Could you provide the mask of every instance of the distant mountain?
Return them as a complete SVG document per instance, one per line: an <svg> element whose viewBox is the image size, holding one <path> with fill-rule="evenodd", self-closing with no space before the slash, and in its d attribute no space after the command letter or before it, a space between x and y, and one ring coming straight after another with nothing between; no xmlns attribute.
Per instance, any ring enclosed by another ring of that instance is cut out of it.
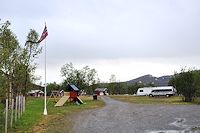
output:
<svg viewBox="0 0 200 133"><path fill-rule="evenodd" d="M168 75L160 77L155 77L151 75L147 74L149 75L146 75L139 77L135 79L133 79L129 81L126 82L129 84L140 83L146 85L150 84L154 84L156 86L167 86L172 76L170 75Z"/></svg>

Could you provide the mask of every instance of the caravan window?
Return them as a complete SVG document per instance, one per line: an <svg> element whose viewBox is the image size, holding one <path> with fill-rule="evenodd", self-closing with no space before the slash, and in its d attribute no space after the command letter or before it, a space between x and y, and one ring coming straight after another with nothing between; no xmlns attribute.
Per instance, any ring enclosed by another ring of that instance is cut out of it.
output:
<svg viewBox="0 0 200 133"><path fill-rule="evenodd" d="M143 90L138 91L141 92L143 92Z"/></svg>
<svg viewBox="0 0 200 133"><path fill-rule="evenodd" d="M162 89L158 90L152 90L152 92L161 92L172 91L172 89Z"/></svg>

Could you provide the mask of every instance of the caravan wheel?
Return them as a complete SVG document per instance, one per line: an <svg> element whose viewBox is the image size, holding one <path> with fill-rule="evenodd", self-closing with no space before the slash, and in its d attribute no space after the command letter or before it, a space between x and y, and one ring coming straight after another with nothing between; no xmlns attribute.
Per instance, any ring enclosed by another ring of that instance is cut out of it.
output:
<svg viewBox="0 0 200 133"><path fill-rule="evenodd" d="M153 95L151 94L148 96L153 97Z"/></svg>

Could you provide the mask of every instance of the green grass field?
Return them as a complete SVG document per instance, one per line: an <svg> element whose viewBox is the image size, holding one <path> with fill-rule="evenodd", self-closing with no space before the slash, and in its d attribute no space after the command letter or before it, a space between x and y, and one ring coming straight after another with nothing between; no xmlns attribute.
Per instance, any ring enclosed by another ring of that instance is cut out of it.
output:
<svg viewBox="0 0 200 133"><path fill-rule="evenodd" d="M190 103L188 102L184 102L182 101L182 97L178 96L173 96L168 98L166 97L153 97L143 96L139 96L127 95L129 96L123 95L110 95L112 96L108 96L114 99L126 102L128 102L136 104L200 104L200 100L199 99L195 99L194 102Z"/></svg>
<svg viewBox="0 0 200 133"><path fill-rule="evenodd" d="M84 110L97 108L102 107L105 105L103 101L99 100L95 101L92 100L92 97L81 97L85 104L80 105L80 106L73 104L66 103L65 106L61 107L54 107L55 103L56 102L50 101L47 106L48 115L46 116L43 115L43 102L44 102L43 98L29 98L26 104L26 110L22 117L18 120L13 129L10 129L9 132L36 132L59 132L59 130L63 129L63 126L65 128L65 132L71 132L72 124L73 124L71 120L72 116Z"/></svg>

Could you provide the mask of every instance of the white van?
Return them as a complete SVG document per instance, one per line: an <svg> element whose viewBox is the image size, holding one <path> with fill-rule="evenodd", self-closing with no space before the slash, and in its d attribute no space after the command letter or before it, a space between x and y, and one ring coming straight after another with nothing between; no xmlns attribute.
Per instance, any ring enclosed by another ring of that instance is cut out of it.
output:
<svg viewBox="0 0 200 133"><path fill-rule="evenodd" d="M164 86L162 87L153 87L153 88L150 94L148 95L153 97L154 96L164 96L169 97L175 95L176 91L176 89L172 86Z"/></svg>
<svg viewBox="0 0 200 133"><path fill-rule="evenodd" d="M148 87L140 88L138 89L136 94L139 96L163 96L163 95L168 97L174 95L175 95L176 91L176 89L172 86L163 86L159 87Z"/></svg>

